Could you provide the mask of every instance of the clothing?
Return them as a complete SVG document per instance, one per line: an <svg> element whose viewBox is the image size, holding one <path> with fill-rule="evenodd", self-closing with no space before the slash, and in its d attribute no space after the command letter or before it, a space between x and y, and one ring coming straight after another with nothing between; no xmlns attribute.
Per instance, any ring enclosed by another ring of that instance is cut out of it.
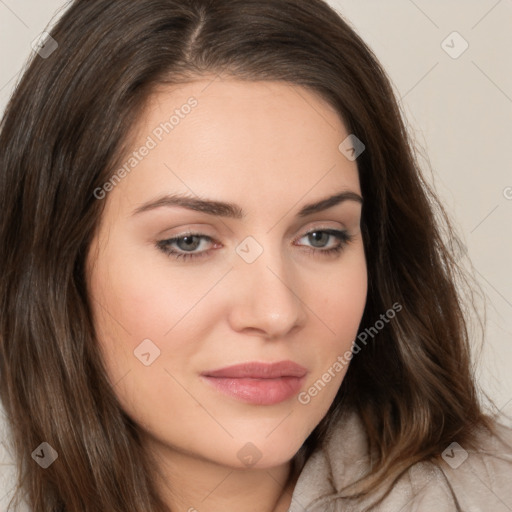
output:
<svg viewBox="0 0 512 512"><path fill-rule="evenodd" d="M459 445L450 445L443 453L443 459L438 465L432 462L423 462L415 464L397 481L386 498L379 504L369 510L377 512L512 512L512 429L497 422L498 435L508 444L503 443L498 437L481 431L477 435L479 449L466 451ZM369 460L367 442L362 423L356 414L352 413L338 423L327 438L324 447L315 450L302 468L292 496L292 502L288 512L363 512L375 499L367 498L356 501L336 495L343 487L358 479L368 467Z"/></svg>

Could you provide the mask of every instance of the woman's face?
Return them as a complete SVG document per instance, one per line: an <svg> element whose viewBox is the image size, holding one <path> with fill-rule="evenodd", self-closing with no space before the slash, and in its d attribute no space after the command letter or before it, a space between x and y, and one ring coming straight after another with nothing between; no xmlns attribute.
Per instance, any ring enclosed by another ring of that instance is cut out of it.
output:
<svg viewBox="0 0 512 512"><path fill-rule="evenodd" d="M290 460L327 412L347 371L347 353L355 339L366 301L367 273L360 225L361 205L356 196L361 196L356 160L347 158L338 147L349 135L335 111L313 93L284 83L207 79L155 92L136 130L136 141L113 179L95 194L107 204L101 225L88 256L88 282L98 339L112 385L126 413L141 427L145 439L162 454L188 456L236 468L270 468ZM214 370L254 362L262 365L252 365L214 375ZM337 203L324 200L348 192ZM293 362L272 367L266 365L281 362Z"/></svg>

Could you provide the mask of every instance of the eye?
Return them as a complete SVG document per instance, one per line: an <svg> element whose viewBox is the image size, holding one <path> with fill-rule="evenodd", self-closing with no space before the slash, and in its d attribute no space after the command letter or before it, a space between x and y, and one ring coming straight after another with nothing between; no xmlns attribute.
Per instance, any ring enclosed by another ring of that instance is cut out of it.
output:
<svg viewBox="0 0 512 512"><path fill-rule="evenodd" d="M323 256L329 256L339 254L354 238L354 236L343 230L325 229L315 229L305 234L302 238L307 237L313 244L313 248L308 248L307 252L314 255L319 254ZM333 247L326 249L322 248L329 244L323 242L327 242L334 237L336 243Z"/></svg>
<svg viewBox="0 0 512 512"><path fill-rule="evenodd" d="M191 252L197 249L201 245L201 241L213 242L213 239L209 236L197 233L188 233L183 235L166 240L163 240L157 243L158 248L164 252L164 253L177 259L181 258L184 259L197 258L205 256L210 251ZM178 250L173 249L173 246L177 246Z"/></svg>
<svg viewBox="0 0 512 512"><path fill-rule="evenodd" d="M209 250L196 251L202 246L202 242L206 241L207 245L215 242L212 238L206 235L198 233L187 233L180 236L165 240L160 241L156 244L159 250L176 259L195 259L209 256ZM339 253L355 238L346 231L330 229L314 229L298 239L307 238L313 244L313 248L307 248L306 252L312 254L326 256L335 255ZM325 249L324 247L329 246L328 242L334 238L335 246Z"/></svg>

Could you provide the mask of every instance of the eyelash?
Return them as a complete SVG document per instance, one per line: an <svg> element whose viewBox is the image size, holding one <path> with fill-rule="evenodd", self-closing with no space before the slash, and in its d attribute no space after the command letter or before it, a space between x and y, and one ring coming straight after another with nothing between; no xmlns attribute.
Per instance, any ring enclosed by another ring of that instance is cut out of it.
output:
<svg viewBox="0 0 512 512"><path fill-rule="evenodd" d="M211 250L208 250L197 253L180 252L168 249L170 245L185 238L196 237L212 242L214 241L211 237L198 233L186 233L180 236L157 242L157 248L167 255L176 259L188 260L206 257ZM333 248L325 250L316 248L310 248L305 251L310 255L317 255L319 252L324 257L334 256L342 252L347 245L353 241L354 236L345 231L330 229L315 229L304 234L299 239L314 233L325 233L336 238L340 241L339 245Z"/></svg>

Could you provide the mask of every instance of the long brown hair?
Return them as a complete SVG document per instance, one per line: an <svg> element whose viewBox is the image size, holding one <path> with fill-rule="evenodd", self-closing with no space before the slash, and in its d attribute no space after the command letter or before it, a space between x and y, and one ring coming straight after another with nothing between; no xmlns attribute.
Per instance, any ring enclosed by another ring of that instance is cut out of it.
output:
<svg viewBox="0 0 512 512"><path fill-rule="evenodd" d="M390 82L373 53L336 12L321 0L74 0L50 33L59 46L48 56L34 54L3 116L0 138L0 198L3 210L0 222L0 393L12 434L21 491L25 492L33 512L163 512L168 510L154 487L154 467L141 446L137 427L121 408L99 358L84 270L85 257L106 203L93 196L119 164L131 128L138 120L150 94L160 84L182 83L213 72L249 81L264 80L281 81L316 92L338 112L349 133L355 134L367 147L357 160L364 205L361 223L368 269L368 297L360 328L371 326L395 302L403 308L353 360L329 412L300 449L304 461L323 440L327 431L345 411L355 411L361 416L374 458L371 470L350 493L368 493L390 475L398 476L415 461L436 458L453 440L468 447L475 427L493 427L479 405L472 372L468 330L456 282L464 273L445 240L458 238L444 211L422 174ZM30 454L44 440L58 452L58 459L43 472L33 461Z"/></svg>

